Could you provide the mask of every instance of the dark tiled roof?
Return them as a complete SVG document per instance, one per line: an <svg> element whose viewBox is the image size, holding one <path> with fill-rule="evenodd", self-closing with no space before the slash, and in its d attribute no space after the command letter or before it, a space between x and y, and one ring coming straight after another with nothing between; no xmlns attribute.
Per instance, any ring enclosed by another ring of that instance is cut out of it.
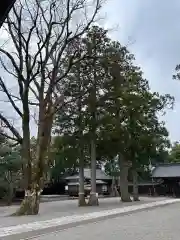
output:
<svg viewBox="0 0 180 240"><path fill-rule="evenodd" d="M170 163L168 164L161 164L155 167L153 171L152 172L152 177L155 178L166 178L170 177L168 178L175 177L180 177L180 163Z"/></svg>
<svg viewBox="0 0 180 240"><path fill-rule="evenodd" d="M66 180L78 180L79 179L79 175L75 174L75 175L65 177Z"/></svg>
<svg viewBox="0 0 180 240"><path fill-rule="evenodd" d="M68 186L74 186L79 185L79 182L70 182L69 181ZM101 180L96 180L96 184L103 185L103 184L107 184L107 183ZM89 185L91 184L87 184L85 185Z"/></svg>
<svg viewBox="0 0 180 240"><path fill-rule="evenodd" d="M106 180L111 179L111 177L105 174L105 172L100 169L96 169L96 179L101 180ZM85 178L89 178L90 180L91 176L91 169L85 168L84 170L84 174Z"/></svg>
<svg viewBox="0 0 180 240"><path fill-rule="evenodd" d="M105 172L100 169L96 169L96 179L99 180L110 180L111 178L111 177L105 174ZM84 177L88 179L91 179L91 169L87 168L85 168L84 171ZM79 179L79 175L77 174L75 174L75 175L64 178L67 180Z"/></svg>

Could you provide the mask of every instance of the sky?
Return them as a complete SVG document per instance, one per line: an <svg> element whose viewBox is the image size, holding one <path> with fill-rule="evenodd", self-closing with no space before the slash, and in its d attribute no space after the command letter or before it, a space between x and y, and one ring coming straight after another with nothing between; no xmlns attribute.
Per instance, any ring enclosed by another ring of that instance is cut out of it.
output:
<svg viewBox="0 0 180 240"><path fill-rule="evenodd" d="M141 66L145 76L149 81L152 90L157 91L163 94L168 93L175 97L175 104L173 110L169 110L163 120L165 120L172 141L176 141L180 140L180 81L172 80L172 76L175 72L175 67L180 61L180 1L178 0L169 1L147 0L109 0L103 10L106 15L105 22L105 26L111 29L110 33L113 38L128 46L130 51L135 55L137 64Z"/></svg>
<svg viewBox="0 0 180 240"><path fill-rule="evenodd" d="M157 91L163 94L168 93L175 97L175 104L173 110L169 110L163 120L165 120L172 141L176 141L180 140L180 128L179 124L180 116L180 82L172 80L172 75L176 72L174 71L176 64L180 63L180 1L178 0L169 1L147 0L107 0L107 2L104 6L102 13L103 21L102 19L101 24L109 29L111 37L128 46L129 50L135 55L137 64L141 66L145 76L148 80L153 91ZM1 33L1 40L7 38L7 36ZM6 106L1 104L0 107L6 109ZM7 113L12 114L8 109Z"/></svg>

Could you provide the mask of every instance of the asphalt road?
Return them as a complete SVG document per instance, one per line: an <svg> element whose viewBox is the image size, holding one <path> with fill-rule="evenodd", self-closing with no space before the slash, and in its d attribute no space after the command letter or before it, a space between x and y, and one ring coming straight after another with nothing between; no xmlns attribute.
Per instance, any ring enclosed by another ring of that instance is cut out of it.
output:
<svg viewBox="0 0 180 240"><path fill-rule="evenodd" d="M60 240L58 239L75 240L117 240L121 239L126 240L180 240L180 204L173 204L163 207L158 207L154 209L148 210L114 218L97 222L87 224L71 228L64 230L59 231L61 232L56 232L33 238L35 240Z"/></svg>

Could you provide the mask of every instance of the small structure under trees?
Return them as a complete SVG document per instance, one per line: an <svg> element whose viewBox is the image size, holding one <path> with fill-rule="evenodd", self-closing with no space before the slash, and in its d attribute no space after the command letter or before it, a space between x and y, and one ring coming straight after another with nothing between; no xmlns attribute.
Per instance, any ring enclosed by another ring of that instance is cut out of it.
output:
<svg viewBox="0 0 180 240"><path fill-rule="evenodd" d="M176 197L180 197L180 163L167 163L165 164L160 164L156 166L152 172L152 175L153 179L162 181L161 188L161 192L163 187L164 193L166 195L171 195Z"/></svg>
<svg viewBox="0 0 180 240"><path fill-rule="evenodd" d="M96 169L96 185L97 193L100 194L106 194L104 195L110 194L111 189L112 179L111 177L105 174L105 172L100 169ZM78 195L79 187L79 175L78 173L71 176L66 177L65 179L67 183L68 188L67 191L69 195L74 195L74 196ZM86 195L90 193L91 187L90 189L91 177L91 169L89 168L85 168L84 171L84 184Z"/></svg>

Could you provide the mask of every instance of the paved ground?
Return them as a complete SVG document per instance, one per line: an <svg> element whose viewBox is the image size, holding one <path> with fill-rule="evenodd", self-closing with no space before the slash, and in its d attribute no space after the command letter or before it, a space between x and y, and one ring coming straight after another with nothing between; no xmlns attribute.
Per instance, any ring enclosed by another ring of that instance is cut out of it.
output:
<svg viewBox="0 0 180 240"><path fill-rule="evenodd" d="M83 207L79 208L77 205L77 200L59 201L50 202L42 203L40 205L40 214L37 216L33 216L11 217L7 216L11 214L17 209L18 206L4 207L0 207L0 228L2 227L20 224L28 223L36 221L41 221L67 216L75 215L79 215L96 211L108 210L116 208L121 207L137 204L148 203L150 202L164 200L168 198L159 198L142 197L140 202L124 203L120 202L120 198L113 198L101 199L99 200L100 204L99 207Z"/></svg>
<svg viewBox="0 0 180 240"><path fill-rule="evenodd" d="M180 203L177 204L167 205L167 206L130 214L131 215L120 216L116 218L101 221L66 229L56 233L47 234L44 236L33 238L35 240L57 240L61 239L72 240L93 240L120 240L118 239L127 240L180 240L180 225L179 227L180 219Z"/></svg>
<svg viewBox="0 0 180 240"><path fill-rule="evenodd" d="M40 217L48 217L48 219L40 220L39 221L38 216L28 216L20 218L14 217L1 217L0 221L4 224L9 218L9 223L2 227L0 227L0 239L16 240L23 239L29 239L40 234L48 234L55 231L64 229L69 228L69 229L82 224L85 224L96 221L101 221L105 219L110 219L121 215L125 215L139 211L145 211L148 209L156 207L160 207L174 203L172 204L180 203L180 199L171 199L159 198L153 199L147 198L143 198L143 201L135 203L124 204L120 203L118 199L112 198L114 199L105 199L101 200L101 207L97 207L93 208L89 207L85 208L77 208L74 204L78 202L69 202L63 204L59 202L62 208L66 206L66 215L62 216L62 212L59 212L59 216L55 218L51 217L53 213L42 216ZM75 207L76 211L75 213L70 215L70 210ZM12 224L12 219L16 221L16 224ZM47 204L45 204L46 210L48 209Z"/></svg>

